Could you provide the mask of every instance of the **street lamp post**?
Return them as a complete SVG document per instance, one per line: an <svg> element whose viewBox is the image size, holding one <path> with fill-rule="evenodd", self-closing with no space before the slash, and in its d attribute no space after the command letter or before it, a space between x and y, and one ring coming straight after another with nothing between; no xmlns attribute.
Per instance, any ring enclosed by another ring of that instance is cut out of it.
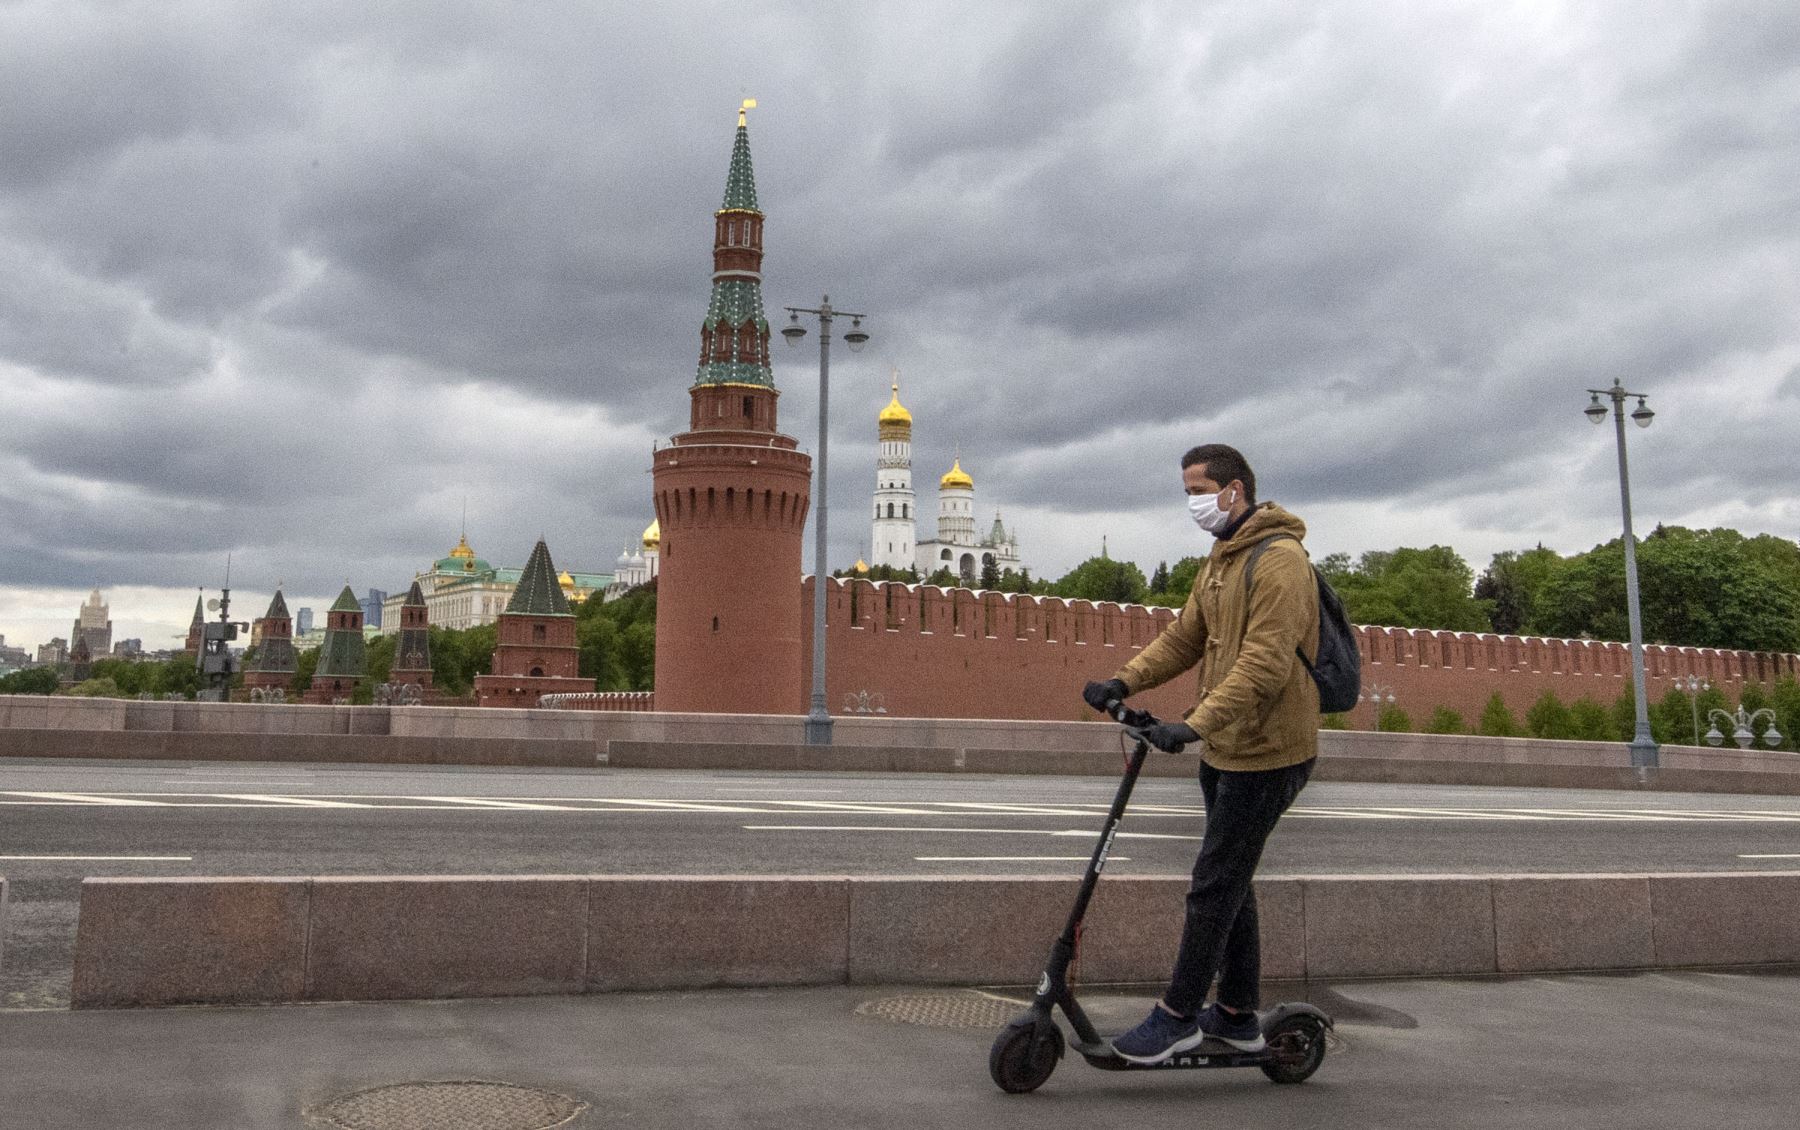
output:
<svg viewBox="0 0 1800 1130"><path fill-rule="evenodd" d="M1623 539L1630 639L1636 717L1634 737L1630 746L1633 767L1650 768L1658 766L1659 747L1653 737L1649 721L1645 683L1638 577L1630 500L1625 421L1625 401L1635 396L1638 406L1628 414L1638 426L1648 428L1655 414L1645 404L1646 394L1628 392L1616 379L1609 389L1589 389L1591 402L1584 412L1595 425L1603 423L1609 410L1601 401L1602 395L1610 398L1615 425L1623 521Z"/></svg>
<svg viewBox="0 0 1800 1130"><path fill-rule="evenodd" d="M1709 710L1708 719L1712 725L1706 736L1708 743L1715 747L1722 745L1723 736L1718 727L1720 721L1734 727L1733 738L1740 749L1748 749L1756 737L1752 729L1765 715L1770 722L1763 735L1764 743L1771 748L1777 747L1783 738L1774 725L1775 713L1771 708L1764 708L1750 713L1741 704L1733 714L1717 709Z"/></svg>
<svg viewBox="0 0 1800 1130"><path fill-rule="evenodd" d="M1699 675L1690 675L1685 677L1677 677L1674 681L1675 686L1686 691L1690 698L1693 720L1694 746L1699 747L1700 739L1698 693L1710 688L1710 683Z"/></svg>
<svg viewBox="0 0 1800 1130"><path fill-rule="evenodd" d="M812 686L810 708L804 725L807 745L828 745L832 743L833 722L826 704L825 659L826 650L827 510L829 351L833 317L851 317L852 328L844 334L845 343L856 353L870 338L861 328L862 314L833 309L826 294L818 308L786 307L791 322L780 331L789 345L795 347L808 331L800 323L801 314L818 317L819 325L819 437L815 471L816 515L815 539Z"/></svg>
<svg viewBox="0 0 1800 1130"><path fill-rule="evenodd" d="M1371 703L1373 715L1374 731L1379 733L1381 729L1380 711L1384 702L1390 706L1397 702L1392 687L1378 684L1370 684L1360 696Z"/></svg>

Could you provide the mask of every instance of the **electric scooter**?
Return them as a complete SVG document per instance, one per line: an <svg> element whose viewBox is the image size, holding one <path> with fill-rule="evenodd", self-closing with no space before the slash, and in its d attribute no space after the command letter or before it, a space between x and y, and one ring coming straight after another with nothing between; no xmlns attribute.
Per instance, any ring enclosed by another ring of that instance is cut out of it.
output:
<svg viewBox="0 0 1800 1130"><path fill-rule="evenodd" d="M1030 1007L1000 1031L990 1050L989 1069L994 1082L1007 1093L1032 1092L1049 1078L1065 1051L1065 1040L1051 1010L1059 1007L1075 1033L1074 1049L1093 1067L1114 1071L1257 1067L1275 1083L1296 1084L1308 1079L1324 1061L1327 1031L1334 1026L1331 1017L1307 1003L1282 1003L1256 1015L1267 1045L1260 1051L1244 1052L1214 1039L1158 1062L1145 1065L1125 1059L1096 1030L1076 999L1066 975L1075 955L1077 935L1150 746L1142 731L1157 724L1156 718L1113 701L1107 711L1136 741L1102 832L1086 870L1069 921L1053 946Z"/></svg>

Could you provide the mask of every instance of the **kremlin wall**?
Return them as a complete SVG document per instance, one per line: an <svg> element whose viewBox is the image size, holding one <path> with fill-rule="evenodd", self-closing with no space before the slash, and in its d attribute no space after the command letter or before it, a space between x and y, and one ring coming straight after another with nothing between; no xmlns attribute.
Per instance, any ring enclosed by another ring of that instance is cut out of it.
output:
<svg viewBox="0 0 1800 1130"><path fill-rule="evenodd" d="M713 294L701 330L701 354L690 396L690 427L654 455L653 492L661 540L654 709L660 712L796 715L808 709L814 579L801 577L802 541L810 501L811 459L780 429L760 288L764 218L757 204L746 125L740 113L723 206L714 216ZM1109 677L1175 617L1175 610L835 577L827 594L827 706L833 714L882 713L895 717L1070 721L1092 716L1078 698L1084 682ZM1366 681L1420 721L1441 704L1473 721L1496 691L1519 716L1547 689L1567 703L1586 697L1609 706L1630 684L1629 652L1622 644L1366 627L1358 630ZM1800 657L1650 646L1645 653L1650 696L1659 697L1677 676L1698 674L1727 692L1800 672ZM883 553L891 536L896 564L908 560L911 416L899 404L896 398L877 420L882 449L873 540ZM1196 685L1186 677L1134 700L1163 717L1184 713L1194 702ZM564 704L592 709L646 709L643 695L580 695ZM900 506L891 523L883 490ZM918 560L927 567L939 559L935 549Z"/></svg>

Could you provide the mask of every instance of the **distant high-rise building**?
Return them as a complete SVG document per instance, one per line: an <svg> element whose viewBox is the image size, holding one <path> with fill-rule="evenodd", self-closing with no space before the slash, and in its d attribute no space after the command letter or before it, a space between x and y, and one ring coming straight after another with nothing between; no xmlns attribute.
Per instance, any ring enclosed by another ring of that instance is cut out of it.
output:
<svg viewBox="0 0 1800 1130"><path fill-rule="evenodd" d="M365 626L378 628L382 626L383 620L383 603L388 597L388 593L371 587L367 591L367 595L359 601L363 613Z"/></svg>
<svg viewBox="0 0 1800 1130"><path fill-rule="evenodd" d="M297 611L295 617L295 630L297 635L305 635L313 632L314 622L314 613L310 607L300 607Z"/></svg>
<svg viewBox="0 0 1800 1130"><path fill-rule="evenodd" d="M72 643L85 639L91 656L98 657L107 655L112 650L112 624L109 618L109 607L104 601L99 590L95 587L86 603L82 605L74 622L70 639Z"/></svg>
<svg viewBox="0 0 1800 1130"><path fill-rule="evenodd" d="M141 656L143 651L141 638L126 638L114 642L112 653L115 657L126 658L136 658Z"/></svg>
<svg viewBox="0 0 1800 1130"><path fill-rule="evenodd" d="M69 651L68 642L60 638L54 638L47 643L39 646L37 650L37 664L44 666L61 666L68 661Z"/></svg>

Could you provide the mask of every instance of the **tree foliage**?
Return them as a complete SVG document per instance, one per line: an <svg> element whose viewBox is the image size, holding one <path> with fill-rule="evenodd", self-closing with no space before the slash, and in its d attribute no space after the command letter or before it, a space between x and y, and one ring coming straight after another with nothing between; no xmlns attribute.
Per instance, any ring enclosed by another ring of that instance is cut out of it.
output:
<svg viewBox="0 0 1800 1130"><path fill-rule="evenodd" d="M1448 546L1364 552L1353 564L1347 554L1330 554L1318 565L1340 596L1350 619L1355 623L1414 628L1431 628L1455 631L1486 631L1492 628L1488 602L1475 598L1473 569Z"/></svg>
<svg viewBox="0 0 1800 1130"><path fill-rule="evenodd" d="M1521 736L1521 731L1516 719L1500 694L1496 691L1489 698L1484 708L1477 727L1477 733L1483 736L1496 737L1512 737Z"/></svg>
<svg viewBox="0 0 1800 1130"><path fill-rule="evenodd" d="M580 651L578 672L584 678L593 678L600 692L653 690L657 593L653 585L634 588L616 600L604 602L590 600L577 608L577 641Z"/></svg>
<svg viewBox="0 0 1800 1130"><path fill-rule="evenodd" d="M1062 577L1052 587L1053 594L1066 599L1080 599L1095 602L1142 603L1148 590L1147 582L1141 569L1134 563L1117 560L1103 554L1084 561Z"/></svg>
<svg viewBox="0 0 1800 1130"><path fill-rule="evenodd" d="M19 670L0 677L0 694L25 695L49 695L56 692L60 680L57 671L50 667L33 667Z"/></svg>
<svg viewBox="0 0 1800 1130"><path fill-rule="evenodd" d="M1732 529L1695 530L1659 526L1638 547L1637 556L1644 639L1651 643L1759 651L1800 651L1800 544L1768 535L1747 538ZM1611 640L1628 639L1623 540L1615 539L1550 569L1533 597L1530 622L1545 634Z"/></svg>

